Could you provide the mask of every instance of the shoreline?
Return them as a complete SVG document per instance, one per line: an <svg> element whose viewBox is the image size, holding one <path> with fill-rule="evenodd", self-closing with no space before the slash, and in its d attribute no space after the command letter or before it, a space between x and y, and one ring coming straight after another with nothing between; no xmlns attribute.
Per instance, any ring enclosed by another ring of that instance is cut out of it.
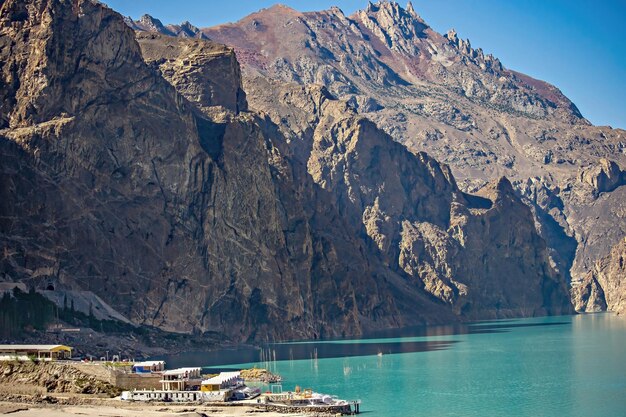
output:
<svg viewBox="0 0 626 417"><path fill-rule="evenodd" d="M228 417L262 414L271 417L288 414L296 416L333 415L330 410L320 409L313 410L303 409L278 409L276 404L263 404L256 402L213 402L195 401L177 403L153 399L146 401L123 400L119 395L123 389L116 381L112 381L104 372L105 368L72 363L18 361L14 362L0 362L0 415L7 414L25 417L44 415L59 417L72 416L105 417L110 416L121 417L206 416L210 415ZM248 371L250 378L276 377L265 370L253 369Z"/></svg>
<svg viewBox="0 0 626 417"><path fill-rule="evenodd" d="M103 398L92 396L24 395L9 394L0 399L0 415L8 415L20 417L38 417L44 413L48 417L72 417L76 416L99 417L189 417L211 416L228 417L253 416L278 417L287 414L273 411L267 411L263 406L248 404L196 403L176 404L161 402L127 402L114 398ZM296 417L310 417L323 415L319 413L289 413L288 415Z"/></svg>

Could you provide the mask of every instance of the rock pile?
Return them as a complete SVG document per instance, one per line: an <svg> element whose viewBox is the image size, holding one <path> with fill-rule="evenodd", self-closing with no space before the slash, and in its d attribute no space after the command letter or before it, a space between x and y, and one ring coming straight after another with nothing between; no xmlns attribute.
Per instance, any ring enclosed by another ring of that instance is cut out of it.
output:
<svg viewBox="0 0 626 417"><path fill-rule="evenodd" d="M274 383L282 381L282 377L267 370L268 369L257 368L248 369L242 370L240 375L245 381L254 382Z"/></svg>
<svg viewBox="0 0 626 417"><path fill-rule="evenodd" d="M45 388L47 392L54 393L105 394L111 396L119 395L121 390L109 383L87 374L75 368L70 364L66 364L50 362L38 362L27 361L23 362L0 362L0 383L41 386Z"/></svg>

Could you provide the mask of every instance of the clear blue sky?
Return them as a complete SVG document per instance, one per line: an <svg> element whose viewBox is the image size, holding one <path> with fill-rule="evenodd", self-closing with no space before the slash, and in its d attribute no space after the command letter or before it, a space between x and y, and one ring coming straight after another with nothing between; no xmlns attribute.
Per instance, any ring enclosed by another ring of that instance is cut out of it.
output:
<svg viewBox="0 0 626 417"><path fill-rule="evenodd" d="M579 108L585 117L595 124L626 128L626 0L413 0L414 8L434 30L444 33L450 28L455 28L461 37L470 39L473 45L497 56L506 67L552 83L562 90ZM122 14L136 19L146 12L166 23L178 23L187 20L200 28L236 21L250 13L279 2L302 11L322 10L337 4L347 15L366 6L368 0L255 0L212 1L194 0L103 0L108 5ZM399 2L404 8L406 0Z"/></svg>

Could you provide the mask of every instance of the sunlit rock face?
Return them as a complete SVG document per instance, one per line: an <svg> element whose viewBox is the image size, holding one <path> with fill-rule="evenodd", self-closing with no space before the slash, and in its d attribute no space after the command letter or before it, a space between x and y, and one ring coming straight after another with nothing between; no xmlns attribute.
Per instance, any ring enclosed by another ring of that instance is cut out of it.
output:
<svg viewBox="0 0 626 417"><path fill-rule="evenodd" d="M236 22L202 30L209 37L234 47L241 64L249 102L267 112L256 96L267 93L256 86L258 77L304 85L321 84L334 96L347 101L351 107L375 123L397 141L414 153L425 151L440 162L449 165L460 188L466 192L475 192L504 175L510 179L516 192L532 210L538 230L547 243L549 255L555 268L575 285L590 271L594 262L609 254L611 248L626 235L626 214L622 207L625 200L622 171L626 165L626 135L624 130L593 126L584 119L573 103L554 86L515 71L471 43L452 29L443 36L431 29L410 3L404 8L393 2L379 1L347 17L340 9L301 13L284 6L268 8ZM278 100L263 100L271 105Z"/></svg>
<svg viewBox="0 0 626 417"><path fill-rule="evenodd" d="M572 295L576 311L594 312L606 310L613 311L619 314L624 314L626 311L626 239L624 239L613 247L609 255L596 262L592 269L582 281L572 289Z"/></svg>

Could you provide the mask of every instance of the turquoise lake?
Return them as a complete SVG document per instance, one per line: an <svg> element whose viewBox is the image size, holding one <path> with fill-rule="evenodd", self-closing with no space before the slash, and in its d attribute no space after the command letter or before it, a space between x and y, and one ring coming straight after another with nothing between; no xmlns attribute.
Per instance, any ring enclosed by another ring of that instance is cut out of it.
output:
<svg viewBox="0 0 626 417"><path fill-rule="evenodd" d="M607 314L591 314L475 323L467 325L416 328L384 333L361 339L284 343L268 345L265 349L245 349L185 354L167 357L168 367L195 365L228 368L265 367L283 376L283 390L293 390L296 385L348 399L362 399L362 415L374 417L411 416L573 416L626 417L626 318Z"/></svg>

